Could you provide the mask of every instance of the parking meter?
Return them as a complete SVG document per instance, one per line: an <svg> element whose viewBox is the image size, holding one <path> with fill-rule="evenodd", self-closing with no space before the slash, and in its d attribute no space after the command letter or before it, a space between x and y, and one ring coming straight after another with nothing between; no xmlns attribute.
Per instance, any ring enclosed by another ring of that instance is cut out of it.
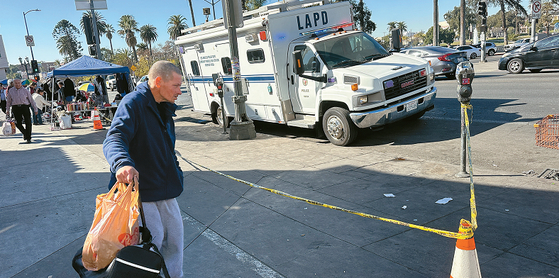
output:
<svg viewBox="0 0 559 278"><path fill-rule="evenodd" d="M223 98L223 80L220 76L220 78L216 79L215 85L216 85L218 96L221 98Z"/></svg>
<svg viewBox="0 0 559 278"><path fill-rule="evenodd" d="M471 84L474 78L475 74L474 68L472 63L468 61L459 63L457 66L456 71L456 76L458 83L457 94L458 92L458 100L463 104L467 104L471 101L472 89Z"/></svg>

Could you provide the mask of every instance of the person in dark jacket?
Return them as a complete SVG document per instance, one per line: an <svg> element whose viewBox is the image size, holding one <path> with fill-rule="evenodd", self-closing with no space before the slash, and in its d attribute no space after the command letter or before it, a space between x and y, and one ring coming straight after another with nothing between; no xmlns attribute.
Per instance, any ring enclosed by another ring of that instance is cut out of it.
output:
<svg viewBox="0 0 559 278"><path fill-rule="evenodd" d="M142 84L133 92L126 95L119 104L103 145L103 152L110 166L111 176L110 189L116 181L124 183L138 182L147 226L153 236L153 241L160 250L164 258L171 277L182 277L183 249L183 225L179 207L176 198L183 192L183 174L175 154L175 127L173 117L177 107L174 103L177 98L181 94L180 87L182 79L180 70L169 61L158 61L149 70L150 82Z"/></svg>
<svg viewBox="0 0 559 278"><path fill-rule="evenodd" d="M74 84L72 80L68 78L67 77L64 81L63 92L64 96L65 104L70 103L73 101L75 94Z"/></svg>

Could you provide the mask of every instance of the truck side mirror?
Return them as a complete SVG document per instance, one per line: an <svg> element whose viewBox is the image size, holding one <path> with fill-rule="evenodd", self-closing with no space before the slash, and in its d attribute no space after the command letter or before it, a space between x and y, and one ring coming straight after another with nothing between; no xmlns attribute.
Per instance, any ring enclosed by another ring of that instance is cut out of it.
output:
<svg viewBox="0 0 559 278"><path fill-rule="evenodd" d="M298 50L293 52L294 70L297 75L302 75L304 72L304 67L303 62L302 55L300 50Z"/></svg>

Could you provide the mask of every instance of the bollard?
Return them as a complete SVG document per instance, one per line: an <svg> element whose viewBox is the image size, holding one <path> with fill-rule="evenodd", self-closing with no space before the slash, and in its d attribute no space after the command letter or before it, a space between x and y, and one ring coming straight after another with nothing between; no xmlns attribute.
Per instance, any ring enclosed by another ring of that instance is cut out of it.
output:
<svg viewBox="0 0 559 278"><path fill-rule="evenodd" d="M455 175L456 177L465 178L470 176L466 170L467 160L467 155L466 126L465 111L470 102L472 93L472 89L471 84L474 78L475 74L474 68L472 63L468 61L459 63L456 69L456 74L458 85L457 90L458 96L458 100L461 104L461 143L460 166L460 172Z"/></svg>

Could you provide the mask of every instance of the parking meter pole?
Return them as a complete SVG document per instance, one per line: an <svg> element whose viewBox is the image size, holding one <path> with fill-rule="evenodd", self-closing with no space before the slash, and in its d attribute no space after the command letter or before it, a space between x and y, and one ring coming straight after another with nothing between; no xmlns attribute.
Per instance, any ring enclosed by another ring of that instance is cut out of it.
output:
<svg viewBox="0 0 559 278"><path fill-rule="evenodd" d="M221 105L222 109L221 110L222 115L221 115L223 123L223 133L221 134L227 134L227 119L225 113L225 109L223 97L223 95L222 93L220 97Z"/></svg>
<svg viewBox="0 0 559 278"><path fill-rule="evenodd" d="M468 62L462 62L457 65L456 71L456 75L458 83L457 91L458 95L458 100L461 104L461 142L460 165L460 171L454 176L461 178L465 178L470 176L466 170L467 162L467 132L466 128L468 128L466 125L466 110L469 105L471 99L472 89L471 84L474 78L475 74L472 62L466 61Z"/></svg>
<svg viewBox="0 0 559 278"><path fill-rule="evenodd" d="M465 120L465 109L462 105L461 108L461 142L460 163L460 172L459 172L454 176L461 178L465 178L470 176L466 170L467 153L466 131Z"/></svg>
<svg viewBox="0 0 559 278"><path fill-rule="evenodd" d="M233 102L235 106L235 118L230 127L230 139L237 140L254 139L256 136L255 128L253 123L246 114L246 97L242 92L240 76L241 78L240 70L238 48L235 20L235 12L234 14L235 7L233 1L235 0L225 0L227 11L226 13L228 25L228 32L230 47L231 62L234 87L234 91Z"/></svg>
<svg viewBox="0 0 559 278"><path fill-rule="evenodd" d="M536 29L537 19L532 18L531 31L531 38L530 42L534 42L536 39Z"/></svg>

